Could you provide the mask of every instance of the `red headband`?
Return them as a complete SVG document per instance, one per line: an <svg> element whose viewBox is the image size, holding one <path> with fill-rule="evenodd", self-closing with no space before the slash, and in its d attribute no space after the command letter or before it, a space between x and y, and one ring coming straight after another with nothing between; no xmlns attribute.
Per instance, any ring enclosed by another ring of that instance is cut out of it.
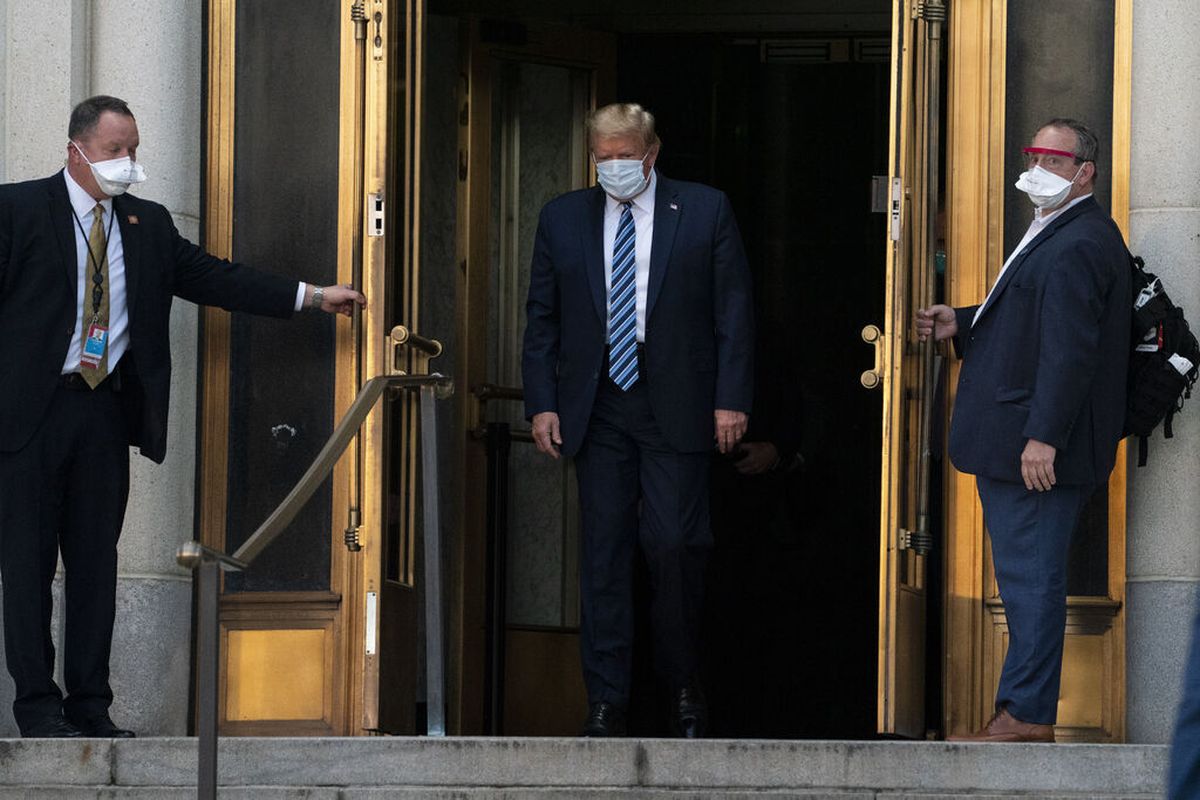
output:
<svg viewBox="0 0 1200 800"><path fill-rule="evenodd" d="M1066 151L1054 149L1037 147L1026 147L1021 151L1025 154L1029 154L1033 153L1069 157L1073 159L1079 158L1074 153Z"/></svg>

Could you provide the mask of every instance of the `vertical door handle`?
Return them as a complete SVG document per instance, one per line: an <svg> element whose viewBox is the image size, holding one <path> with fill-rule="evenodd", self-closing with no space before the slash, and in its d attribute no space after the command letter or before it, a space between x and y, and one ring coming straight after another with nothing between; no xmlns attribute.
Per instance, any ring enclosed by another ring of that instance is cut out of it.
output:
<svg viewBox="0 0 1200 800"><path fill-rule="evenodd" d="M863 341L873 345L874 355L874 368L861 373L860 380L863 387L867 389L876 389L881 388L883 380L882 353L883 336L881 330L874 324L863 327L861 334Z"/></svg>

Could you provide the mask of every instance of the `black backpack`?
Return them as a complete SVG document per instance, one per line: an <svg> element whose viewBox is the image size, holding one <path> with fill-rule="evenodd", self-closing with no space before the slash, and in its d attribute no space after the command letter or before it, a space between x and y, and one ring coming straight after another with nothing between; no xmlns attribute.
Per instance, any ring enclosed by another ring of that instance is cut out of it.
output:
<svg viewBox="0 0 1200 800"><path fill-rule="evenodd" d="M1142 258L1130 255L1133 294L1131 346L1128 368L1126 413L1123 435L1139 437L1138 466L1144 466L1147 461L1149 436L1161 421L1165 438L1173 438L1172 420L1190 394L1200 371L1200 345L1191 331L1181 308L1172 303L1156 275L1147 272Z"/></svg>

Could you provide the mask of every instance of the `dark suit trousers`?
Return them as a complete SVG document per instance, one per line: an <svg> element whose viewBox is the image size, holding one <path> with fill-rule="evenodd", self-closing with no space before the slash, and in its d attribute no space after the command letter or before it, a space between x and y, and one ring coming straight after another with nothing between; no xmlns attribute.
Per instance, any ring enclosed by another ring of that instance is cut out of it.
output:
<svg viewBox="0 0 1200 800"><path fill-rule="evenodd" d="M581 586L581 645L584 676L590 702L610 702L625 708L630 692L634 628L633 581L635 560L639 544L651 577L651 611L657 673L675 686L696 677L704 569L712 543L709 516L709 452L680 453L667 444L652 413L645 383L640 381L626 393L602 378L582 448L576 456L582 519Z"/></svg>
<svg viewBox="0 0 1200 800"><path fill-rule="evenodd" d="M977 476L977 485L991 542L996 578L1005 609L1009 643L996 698L996 709L1005 708L1016 718L1027 723L1054 724L1056 720L1065 632L1067 559L1070 540L1082 508L1092 494L1094 486L1056 486L1048 492L1028 491L1023 484Z"/></svg>
<svg viewBox="0 0 1200 800"><path fill-rule="evenodd" d="M115 611L117 545L128 494L129 462L127 439L118 396L105 381L95 391L58 388L37 433L21 451L0 453L0 579L3 585L4 634L8 669L15 682L14 717L22 730L59 711L75 721L105 713L113 700L109 680L109 660ZM64 676L66 700L53 678L55 653L51 638L52 586L60 550L65 568L65 599Z"/></svg>

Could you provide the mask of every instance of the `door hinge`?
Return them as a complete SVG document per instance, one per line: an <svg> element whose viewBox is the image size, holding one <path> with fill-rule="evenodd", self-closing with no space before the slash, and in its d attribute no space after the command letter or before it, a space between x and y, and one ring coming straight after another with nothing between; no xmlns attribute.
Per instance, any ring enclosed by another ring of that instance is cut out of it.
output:
<svg viewBox="0 0 1200 800"><path fill-rule="evenodd" d="M369 204L368 225L368 236L375 237L380 237L384 235L385 206L384 194L381 192L370 194Z"/></svg>
<svg viewBox="0 0 1200 800"><path fill-rule="evenodd" d="M349 511L347 526L344 531L344 544L348 551L355 552L362 551L359 533L361 520L360 512L358 508L352 507Z"/></svg>
<svg viewBox="0 0 1200 800"><path fill-rule="evenodd" d="M927 0L929 1L916 3L913 13L913 19L922 19L927 22L936 23L945 23L947 16L947 9L942 0Z"/></svg>
<svg viewBox="0 0 1200 800"><path fill-rule="evenodd" d="M926 556L931 552L933 540L932 532L926 531L915 531L902 528L898 528L897 545L897 550L913 550L917 555Z"/></svg>
<svg viewBox="0 0 1200 800"><path fill-rule="evenodd" d="M363 41L366 37L366 31L367 23L365 9L365 0L355 0L351 7L351 19L354 24L354 39Z"/></svg>

